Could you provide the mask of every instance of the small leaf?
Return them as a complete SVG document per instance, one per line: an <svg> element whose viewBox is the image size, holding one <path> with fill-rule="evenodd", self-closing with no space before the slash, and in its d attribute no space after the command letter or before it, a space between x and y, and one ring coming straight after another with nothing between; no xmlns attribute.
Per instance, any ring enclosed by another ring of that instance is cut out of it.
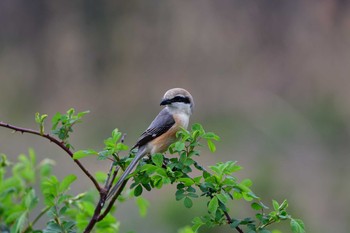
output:
<svg viewBox="0 0 350 233"><path fill-rule="evenodd" d="M245 186L248 187L252 186L252 181L249 179L245 179L240 182L240 183Z"/></svg>
<svg viewBox="0 0 350 233"><path fill-rule="evenodd" d="M125 151L129 149L130 148L126 145L122 143L117 143L116 148L117 150L121 151Z"/></svg>
<svg viewBox="0 0 350 233"><path fill-rule="evenodd" d="M141 195L143 190L142 186L140 185L136 186L136 188L134 190L134 196L137 197Z"/></svg>
<svg viewBox="0 0 350 233"><path fill-rule="evenodd" d="M107 178L107 174L104 172L99 171L95 173L96 180L101 183L105 182Z"/></svg>
<svg viewBox="0 0 350 233"><path fill-rule="evenodd" d="M275 211L278 211L279 209L279 205L277 201L276 200L272 200L273 207Z"/></svg>
<svg viewBox="0 0 350 233"><path fill-rule="evenodd" d="M208 205L208 211L213 214L215 214L217 209L219 205L218 203L218 199L215 195L210 201Z"/></svg>
<svg viewBox="0 0 350 233"><path fill-rule="evenodd" d="M178 201L182 199L187 195L184 194L184 190L180 189L178 190L177 190L175 194L176 196L176 200Z"/></svg>
<svg viewBox="0 0 350 233"><path fill-rule="evenodd" d="M216 195L220 202L224 204L226 204L228 200L228 199L227 195L223 194L224 193L220 193Z"/></svg>
<svg viewBox="0 0 350 233"><path fill-rule="evenodd" d="M254 202L251 204L251 208L255 210L260 210L264 208L258 203Z"/></svg>
<svg viewBox="0 0 350 233"><path fill-rule="evenodd" d="M85 115L91 112L88 110L86 111L85 111L77 113L77 117L80 119Z"/></svg>
<svg viewBox="0 0 350 233"><path fill-rule="evenodd" d="M152 164L146 164L141 167L141 171L145 171L148 173L146 174L151 174L160 168Z"/></svg>
<svg viewBox="0 0 350 233"><path fill-rule="evenodd" d="M190 186L194 184L194 181L190 178L179 178L178 181L184 183L185 186Z"/></svg>
<svg viewBox="0 0 350 233"><path fill-rule="evenodd" d="M192 201L189 197L185 197L184 202L185 207L187 208L191 208L193 206L193 202Z"/></svg>
<svg viewBox="0 0 350 233"><path fill-rule="evenodd" d="M152 157L152 159L153 163L159 167L161 167L163 164L163 155L158 153L156 155L155 153Z"/></svg>
<svg viewBox="0 0 350 233"><path fill-rule="evenodd" d="M24 203L27 210L30 210L34 208L38 202L38 198L35 194L35 190L33 189L32 189L25 195L24 199Z"/></svg>
<svg viewBox="0 0 350 233"><path fill-rule="evenodd" d="M93 155L97 155L99 153L94 150L90 149L87 150L82 150L76 151L73 155L73 159L79 159L89 156Z"/></svg>
<svg viewBox="0 0 350 233"><path fill-rule="evenodd" d="M147 211L150 204L149 201L144 198L140 196L136 198L136 203L139 209L139 213L141 217L145 217L147 215Z"/></svg>
<svg viewBox="0 0 350 233"><path fill-rule="evenodd" d="M16 221L15 225L15 229L14 232L22 232L24 228L24 225L27 219L27 213L25 210L25 213L24 211Z"/></svg>
<svg viewBox="0 0 350 233"><path fill-rule="evenodd" d="M197 131L204 132L204 130L201 124L196 123L192 125L192 131Z"/></svg>
<svg viewBox="0 0 350 233"><path fill-rule="evenodd" d="M216 147L214 143L210 140L207 140L208 147L211 152L214 153L216 151Z"/></svg>
<svg viewBox="0 0 350 233"><path fill-rule="evenodd" d="M230 225L231 228L235 228L239 226L241 222L240 220L234 219L232 223Z"/></svg>
<svg viewBox="0 0 350 233"><path fill-rule="evenodd" d="M67 176L62 180L62 181L59 186L59 192L63 192L67 190L68 190L69 187L71 183L72 183L78 178L74 175L72 174Z"/></svg>
<svg viewBox="0 0 350 233"><path fill-rule="evenodd" d="M214 133L212 132L209 132L205 133L202 137L205 139L209 139L217 141L221 140L220 139L220 137Z"/></svg>
<svg viewBox="0 0 350 233"><path fill-rule="evenodd" d="M195 217L192 222L193 223L192 230L195 232L197 232L200 227L204 225L205 225L205 221L204 223L201 218L197 217Z"/></svg>
<svg viewBox="0 0 350 233"><path fill-rule="evenodd" d="M61 120L62 116L61 113L57 112L52 118L52 130L54 130L58 127L57 126Z"/></svg>
<svg viewBox="0 0 350 233"><path fill-rule="evenodd" d="M305 233L305 227L303 222L299 219L291 219L290 223L292 231L294 232L292 233Z"/></svg>
<svg viewBox="0 0 350 233"><path fill-rule="evenodd" d="M184 150L185 146L185 144L181 141L179 141L175 143L174 148L175 150L179 152L183 150Z"/></svg>
<svg viewBox="0 0 350 233"><path fill-rule="evenodd" d="M40 118L40 114L38 111L35 115L35 119L36 123L40 123L39 124L41 123Z"/></svg>
<svg viewBox="0 0 350 233"><path fill-rule="evenodd" d="M284 200L279 207L279 210L284 210L288 207L288 203L287 200Z"/></svg>

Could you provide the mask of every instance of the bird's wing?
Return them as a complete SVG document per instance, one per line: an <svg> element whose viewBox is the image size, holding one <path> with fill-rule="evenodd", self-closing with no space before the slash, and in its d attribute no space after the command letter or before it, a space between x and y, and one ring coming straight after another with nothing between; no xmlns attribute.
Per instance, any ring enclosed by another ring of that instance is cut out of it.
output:
<svg viewBox="0 0 350 233"><path fill-rule="evenodd" d="M152 122L148 128L142 133L137 142L133 148L140 147L146 144L150 141L168 131L175 123L175 121L173 117L168 111L165 107L156 117Z"/></svg>

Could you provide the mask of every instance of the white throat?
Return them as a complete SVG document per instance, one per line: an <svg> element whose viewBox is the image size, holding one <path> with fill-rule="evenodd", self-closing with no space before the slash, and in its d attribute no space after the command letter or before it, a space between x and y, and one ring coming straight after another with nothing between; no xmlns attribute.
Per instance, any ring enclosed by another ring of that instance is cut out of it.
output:
<svg viewBox="0 0 350 233"><path fill-rule="evenodd" d="M185 114L189 117L192 113L192 110L190 104L186 103L178 102L176 102L166 106L171 114Z"/></svg>

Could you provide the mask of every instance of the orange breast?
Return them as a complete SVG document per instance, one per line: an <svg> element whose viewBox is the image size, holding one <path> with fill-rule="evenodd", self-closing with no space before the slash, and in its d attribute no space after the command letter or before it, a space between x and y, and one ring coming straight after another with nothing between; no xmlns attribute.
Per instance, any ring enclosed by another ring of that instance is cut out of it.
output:
<svg viewBox="0 0 350 233"><path fill-rule="evenodd" d="M182 118L183 117L178 117L174 116L175 123L168 131L156 138L151 142L152 146L150 153L151 154L157 153L161 153L166 151L170 145L176 141L176 134L178 130L182 127L187 128L188 120L187 121Z"/></svg>

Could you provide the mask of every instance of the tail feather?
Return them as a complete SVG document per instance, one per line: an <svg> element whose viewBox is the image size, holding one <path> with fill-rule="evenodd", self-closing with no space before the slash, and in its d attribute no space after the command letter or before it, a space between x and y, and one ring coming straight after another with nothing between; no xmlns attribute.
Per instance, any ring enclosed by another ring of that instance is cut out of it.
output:
<svg viewBox="0 0 350 233"><path fill-rule="evenodd" d="M107 200L111 198L118 190L127 177L137 165L139 160L145 156L145 148L139 148L138 152L137 153L134 158L126 169L121 176L114 187L111 190L108 194L107 196Z"/></svg>

